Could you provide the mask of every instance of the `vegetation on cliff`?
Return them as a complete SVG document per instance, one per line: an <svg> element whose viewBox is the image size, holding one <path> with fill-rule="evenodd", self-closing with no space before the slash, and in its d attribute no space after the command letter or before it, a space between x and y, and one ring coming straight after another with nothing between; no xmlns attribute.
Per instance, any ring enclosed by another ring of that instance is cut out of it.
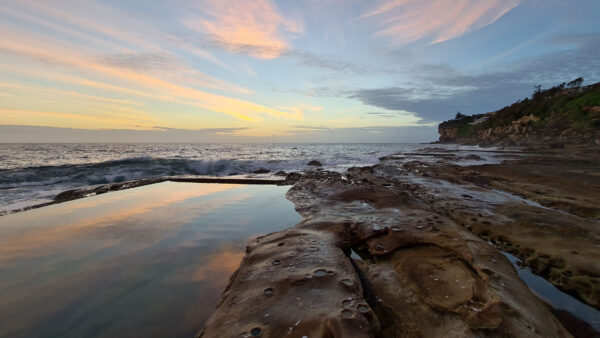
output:
<svg viewBox="0 0 600 338"><path fill-rule="evenodd" d="M490 143L520 143L519 140L527 140L526 144L551 139L558 139L572 143L599 143L598 134L600 130L600 83L582 87L583 79L579 78L568 83L564 83L543 91L540 86L536 86L532 97L520 100L495 112L470 116L466 116L459 113L454 119L441 123L439 129L441 142Z"/></svg>

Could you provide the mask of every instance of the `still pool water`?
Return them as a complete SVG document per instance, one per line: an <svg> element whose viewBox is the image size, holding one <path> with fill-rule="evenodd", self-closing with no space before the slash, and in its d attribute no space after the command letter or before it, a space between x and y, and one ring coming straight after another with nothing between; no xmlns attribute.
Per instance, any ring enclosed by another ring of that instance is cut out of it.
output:
<svg viewBox="0 0 600 338"><path fill-rule="evenodd" d="M288 187L164 182L158 184L106 194L0 217L0 337L192 337L199 331L214 309L231 275L237 268L244 254L247 243L257 236L291 227L301 219L285 196Z"/></svg>
<svg viewBox="0 0 600 338"><path fill-rule="evenodd" d="M519 276L536 295L556 309L565 311L590 325L595 331L600 331L600 311L588 305L561 291L545 279L534 274L530 268L522 266L520 259L506 252L501 252L506 256L516 269Z"/></svg>

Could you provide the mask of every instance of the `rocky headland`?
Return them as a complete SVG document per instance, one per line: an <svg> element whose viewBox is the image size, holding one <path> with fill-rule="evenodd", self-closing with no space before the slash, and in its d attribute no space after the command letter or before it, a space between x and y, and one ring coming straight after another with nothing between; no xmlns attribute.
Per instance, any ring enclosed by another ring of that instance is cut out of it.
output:
<svg viewBox="0 0 600 338"><path fill-rule="evenodd" d="M476 144L483 145L528 146L558 148L574 144L581 145L600 146L600 83L593 84L588 86L581 86L583 79L579 78L568 83L564 83L546 90L537 89L531 98L526 98L494 112L469 116L458 113L454 119L439 124L440 142L445 143Z"/></svg>

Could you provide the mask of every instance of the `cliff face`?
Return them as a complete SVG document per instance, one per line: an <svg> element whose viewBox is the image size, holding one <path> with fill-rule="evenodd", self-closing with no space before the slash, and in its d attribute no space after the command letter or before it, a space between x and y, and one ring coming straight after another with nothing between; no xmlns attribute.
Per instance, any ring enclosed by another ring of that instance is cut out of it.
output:
<svg viewBox="0 0 600 338"><path fill-rule="evenodd" d="M600 146L600 83L569 91L565 90L559 91L553 89L538 94L533 98L520 101L497 111L485 114L466 116L460 115L453 119L440 124L438 130L440 135L439 142L446 143L478 144L487 145L515 145L519 146L532 145L544 145L552 147L560 147L566 144L579 144Z"/></svg>
<svg viewBox="0 0 600 338"><path fill-rule="evenodd" d="M447 126L443 126L441 123L438 128L438 132L440 135L439 141L442 142L452 142L456 141L457 137L458 129L457 127Z"/></svg>

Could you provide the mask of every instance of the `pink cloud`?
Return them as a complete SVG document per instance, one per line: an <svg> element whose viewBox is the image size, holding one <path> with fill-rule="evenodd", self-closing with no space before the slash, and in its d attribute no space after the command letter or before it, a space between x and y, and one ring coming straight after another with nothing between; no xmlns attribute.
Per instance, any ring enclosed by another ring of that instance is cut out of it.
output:
<svg viewBox="0 0 600 338"><path fill-rule="evenodd" d="M242 0L206 0L199 9L205 14L201 17L189 18L184 21L185 25L216 40L221 46L230 51L244 53L257 58L264 59L276 58L288 48L289 44L282 36L282 32L299 34L303 32L303 26L295 21L286 18L279 14L274 4L269 0L246 1Z"/></svg>
<svg viewBox="0 0 600 338"><path fill-rule="evenodd" d="M360 19L374 23L377 28L375 35L385 37L397 44L409 43L424 38L428 39L433 43L443 42L460 36L469 32L474 31L493 23L505 14L517 6L522 0L394 0L381 2L377 6L361 16Z"/></svg>

